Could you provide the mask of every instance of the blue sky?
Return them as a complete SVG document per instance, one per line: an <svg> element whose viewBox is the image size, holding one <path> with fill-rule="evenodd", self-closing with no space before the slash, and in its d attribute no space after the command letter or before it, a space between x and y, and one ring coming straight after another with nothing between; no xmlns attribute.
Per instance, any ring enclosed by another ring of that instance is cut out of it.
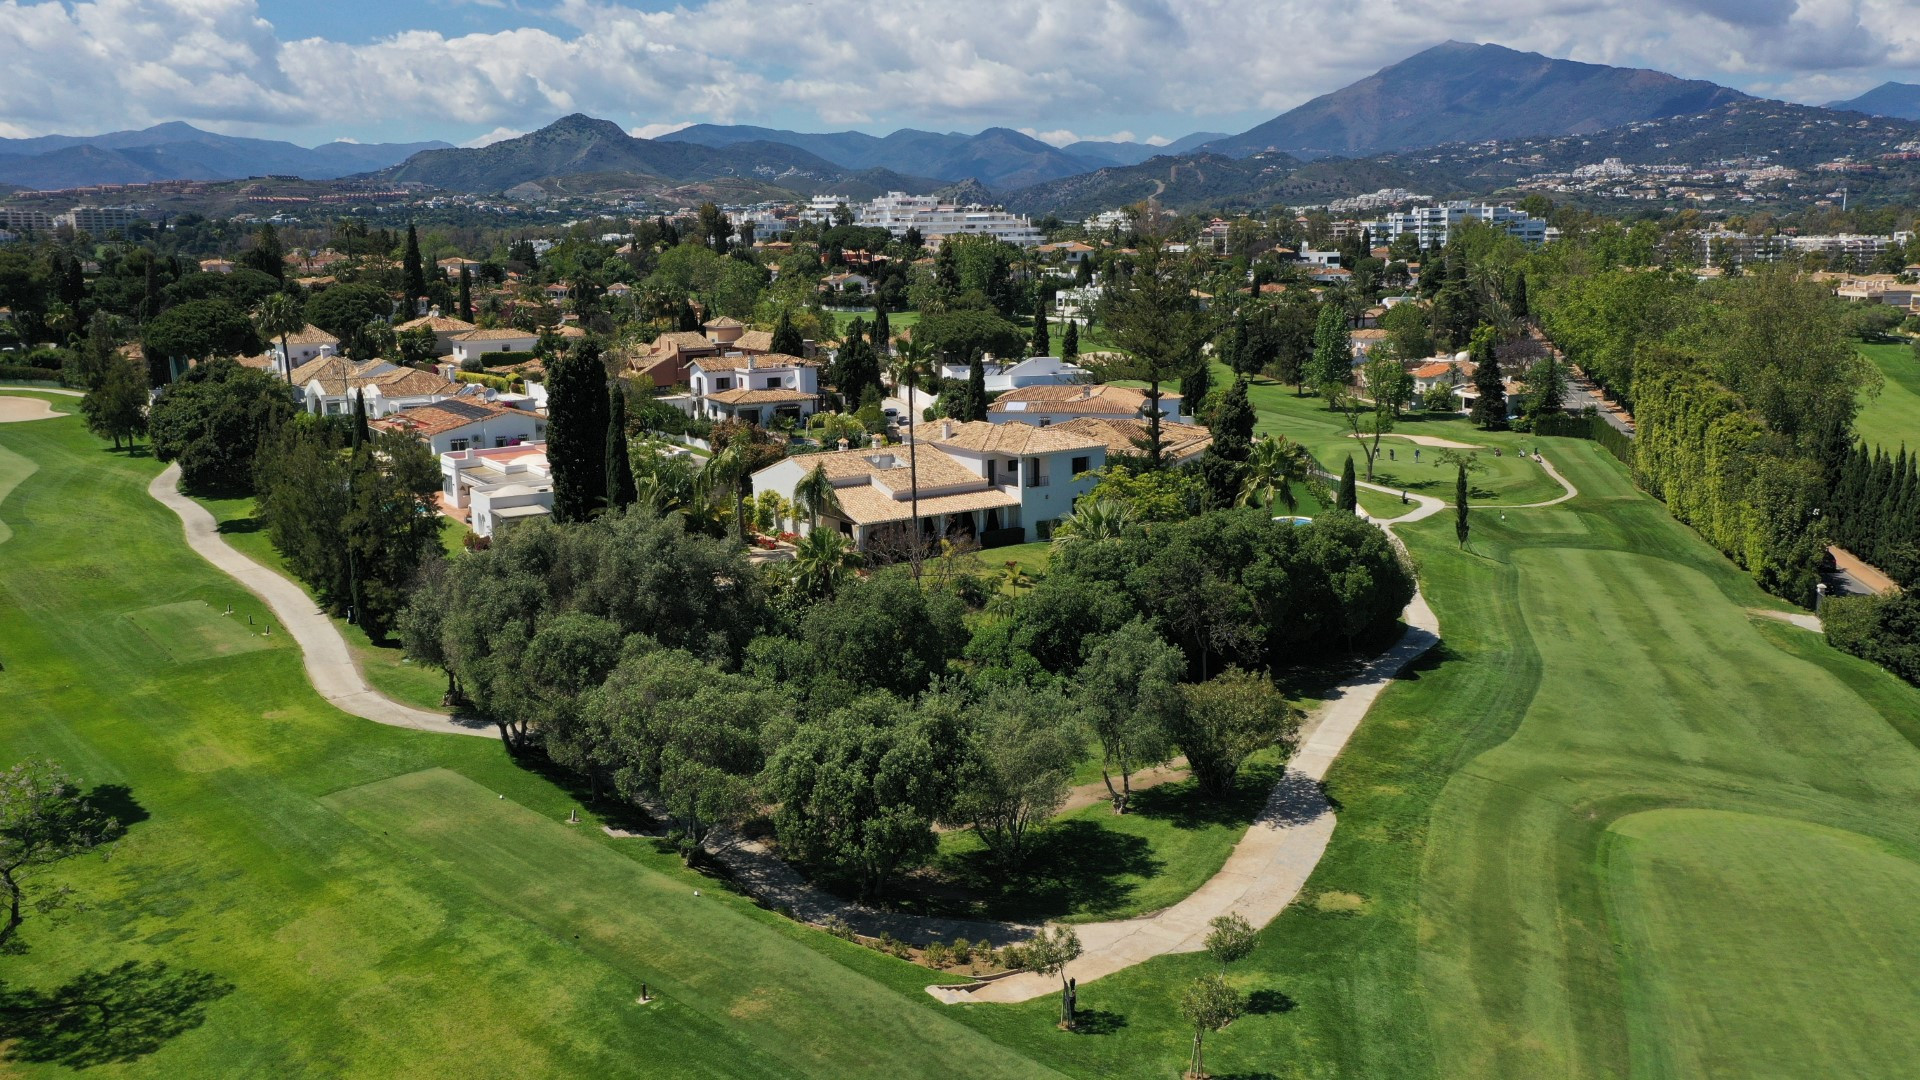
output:
<svg viewBox="0 0 1920 1080"><path fill-rule="evenodd" d="M1084 137L1164 141L1197 130L1239 131L1447 38L1493 42L1575 60L1655 68L1791 100L1819 102L1850 96L1890 78L1920 83L1920 23L1911 0L1344 0L969 0L686 0L678 5L590 0L0 0L0 22L16 46L0 90L0 136L103 131L181 119L213 130L314 143L330 139L487 141L532 129L568 112L587 112L649 135L693 122L752 123L803 130L1016 127L1058 144Z"/></svg>

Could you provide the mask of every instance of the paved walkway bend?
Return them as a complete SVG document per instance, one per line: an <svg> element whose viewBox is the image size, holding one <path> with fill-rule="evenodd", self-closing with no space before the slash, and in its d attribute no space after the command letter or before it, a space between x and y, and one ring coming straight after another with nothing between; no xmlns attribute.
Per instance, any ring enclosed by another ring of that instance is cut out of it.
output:
<svg viewBox="0 0 1920 1080"><path fill-rule="evenodd" d="M301 647L307 673L317 693L341 710L383 724L426 731L498 738L495 725L407 707L384 696L368 684L341 633L299 585L233 549L219 533L214 517L203 507L178 491L179 467L171 464L150 482L149 493L181 518L189 547L261 598Z"/></svg>

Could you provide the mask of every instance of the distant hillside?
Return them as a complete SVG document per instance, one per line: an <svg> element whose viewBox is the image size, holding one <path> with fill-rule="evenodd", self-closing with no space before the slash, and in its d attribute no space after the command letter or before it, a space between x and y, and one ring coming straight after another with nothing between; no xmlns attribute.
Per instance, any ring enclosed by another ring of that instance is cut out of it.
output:
<svg viewBox="0 0 1920 1080"><path fill-rule="evenodd" d="M1370 160L1330 160L1306 163L1282 153L1267 153L1245 158L1203 153L1187 156L1163 156L1135 166L1116 167L1033 186L1006 194L1008 209L1029 214L1055 213L1068 218L1083 218L1102 211L1153 197L1170 210L1254 210L1279 205L1308 204L1413 183L1412 176L1390 165Z"/></svg>
<svg viewBox="0 0 1920 1080"><path fill-rule="evenodd" d="M417 182L454 191L493 193L531 183L556 191L597 191L627 189L661 194L680 184L726 180L753 190L768 190L805 195L826 191L872 195L888 189L924 192L938 186L935 181L880 170L844 168L793 146L767 141L742 141L719 149L691 142L637 139L610 121L573 114L526 135L478 148L452 148L423 152L373 176L388 182Z"/></svg>
<svg viewBox="0 0 1920 1080"><path fill-rule="evenodd" d="M441 142L397 144L330 143L311 149L286 142L219 135L176 122L136 131L124 131L92 136L53 135L22 139L0 139L0 182L40 189L175 179L233 179L261 175L294 175L309 179L330 179L389 166L423 150L448 146Z"/></svg>
<svg viewBox="0 0 1920 1080"><path fill-rule="evenodd" d="M1064 153L1093 163L1098 167L1134 165L1158 156L1185 154L1211 141L1230 137L1224 132L1197 132L1163 145L1128 142L1114 142L1085 140L1072 143L1060 148Z"/></svg>
<svg viewBox="0 0 1920 1080"><path fill-rule="evenodd" d="M1239 157L1271 148L1302 157L1363 154L1451 143L1593 132L1644 120L1703 112L1748 96L1705 81L1679 79L1661 72L1573 62L1491 45L1448 42L1401 61L1349 86L1306 103L1244 133L1208 143L1203 149Z"/></svg>
<svg viewBox="0 0 1920 1080"><path fill-rule="evenodd" d="M1855 98L1831 103L1826 108L1860 112L1870 115L1920 121L1920 85L1891 82L1887 82Z"/></svg>
<svg viewBox="0 0 1920 1080"><path fill-rule="evenodd" d="M902 129L883 137L853 131L813 134L757 127L699 124L662 137L661 141L693 143L714 148L734 147L751 141L789 145L848 169L884 168L900 173L951 181L974 180L996 190L1022 186L1086 171L1103 163L1098 159L1071 154L1008 128L990 128L974 135Z"/></svg>

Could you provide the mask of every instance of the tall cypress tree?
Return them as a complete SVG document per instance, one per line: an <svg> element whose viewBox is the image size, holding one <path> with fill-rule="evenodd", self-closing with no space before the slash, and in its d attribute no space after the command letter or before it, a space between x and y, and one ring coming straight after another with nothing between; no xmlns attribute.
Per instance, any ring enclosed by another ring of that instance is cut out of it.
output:
<svg viewBox="0 0 1920 1080"><path fill-rule="evenodd" d="M1210 390L1212 377L1211 364L1204 359L1182 377L1180 385L1182 398L1179 412L1184 415L1191 415L1201 408L1205 397Z"/></svg>
<svg viewBox="0 0 1920 1080"><path fill-rule="evenodd" d="M153 319L160 313L161 299L159 282L158 257L149 252L146 260L143 279L143 295L140 311L141 320Z"/></svg>
<svg viewBox="0 0 1920 1080"><path fill-rule="evenodd" d="M874 316L871 333L871 340L877 352L884 354L891 344L890 324L887 313L877 302L874 309Z"/></svg>
<svg viewBox="0 0 1920 1080"><path fill-rule="evenodd" d="M1528 295L1528 283L1526 274L1522 272L1517 274L1512 296L1509 306L1513 315L1524 320L1530 316L1530 311Z"/></svg>
<svg viewBox="0 0 1920 1080"><path fill-rule="evenodd" d="M1250 453L1256 417L1250 402L1247 376L1241 375L1234 380L1223 399L1214 420L1213 433L1213 450L1220 457L1234 461L1245 461Z"/></svg>
<svg viewBox="0 0 1920 1080"><path fill-rule="evenodd" d="M605 440L609 424L607 382L602 360L602 347L598 339L589 336L549 363L549 414L547 456L551 466L554 490L553 518L562 523L586 521L595 507L601 505L607 491Z"/></svg>
<svg viewBox="0 0 1920 1080"><path fill-rule="evenodd" d="M606 503L611 510L624 510L636 500L636 485L632 469L626 427L625 395L617 380L609 389L608 423L606 436L605 469L607 480Z"/></svg>
<svg viewBox="0 0 1920 1080"><path fill-rule="evenodd" d="M962 419L969 421L986 421L989 403L985 386L984 362L982 354L976 350L969 362L967 390L967 410Z"/></svg>
<svg viewBox="0 0 1920 1080"><path fill-rule="evenodd" d="M463 265L461 269L458 284L458 317L465 321L471 322L475 319L471 296L471 273L469 268Z"/></svg>
<svg viewBox="0 0 1920 1080"><path fill-rule="evenodd" d="M770 347L771 352L799 357L804 354L804 340L792 321L788 312L783 308L772 333Z"/></svg>
<svg viewBox="0 0 1920 1080"><path fill-rule="evenodd" d="M1077 322L1069 320L1064 334L1061 352L1063 361L1071 362L1078 357L1078 343Z"/></svg>
<svg viewBox="0 0 1920 1080"><path fill-rule="evenodd" d="M1337 508L1352 513L1357 513L1358 508L1357 497L1357 484L1353 459L1349 454L1344 464L1337 496Z"/></svg>
<svg viewBox="0 0 1920 1080"><path fill-rule="evenodd" d="M1491 430L1505 426L1507 419L1507 406L1503 374L1493 345L1491 328L1483 328L1482 332L1475 334L1472 344L1472 358L1477 365L1473 380L1477 396L1470 415L1472 421L1484 429Z"/></svg>
<svg viewBox="0 0 1920 1080"><path fill-rule="evenodd" d="M426 295L427 286L416 228L409 222L406 237L403 261L403 283L407 294L404 300L403 310L410 317L417 299Z"/></svg>
<svg viewBox="0 0 1920 1080"><path fill-rule="evenodd" d="M1036 310L1031 341L1030 356L1051 356L1050 334L1044 301Z"/></svg>
<svg viewBox="0 0 1920 1080"><path fill-rule="evenodd" d="M368 442L370 437L366 407L363 390L356 390L353 405L353 429L351 439L351 448L357 451Z"/></svg>
<svg viewBox="0 0 1920 1080"><path fill-rule="evenodd" d="M1460 547L1464 549L1468 539L1470 529L1469 518L1467 470L1465 462L1460 462L1457 467L1455 508L1456 514L1456 533Z"/></svg>

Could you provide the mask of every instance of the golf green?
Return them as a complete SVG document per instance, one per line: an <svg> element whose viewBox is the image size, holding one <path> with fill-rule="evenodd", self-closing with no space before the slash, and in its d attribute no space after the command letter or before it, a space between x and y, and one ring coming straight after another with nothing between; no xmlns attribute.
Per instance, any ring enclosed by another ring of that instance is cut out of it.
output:
<svg viewBox="0 0 1920 1080"><path fill-rule="evenodd" d="M1855 424L1856 433L1870 444L1883 447L1892 453L1903 445L1920 451L1920 359L1909 344L1859 345L1861 352L1871 360L1883 375L1884 383L1876 396L1862 398L1862 405Z"/></svg>

